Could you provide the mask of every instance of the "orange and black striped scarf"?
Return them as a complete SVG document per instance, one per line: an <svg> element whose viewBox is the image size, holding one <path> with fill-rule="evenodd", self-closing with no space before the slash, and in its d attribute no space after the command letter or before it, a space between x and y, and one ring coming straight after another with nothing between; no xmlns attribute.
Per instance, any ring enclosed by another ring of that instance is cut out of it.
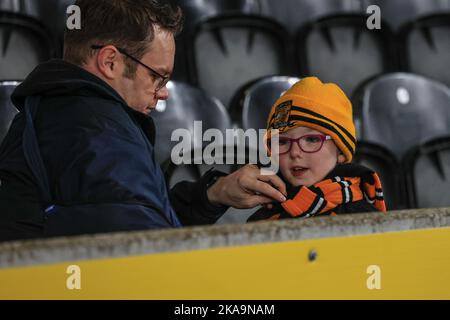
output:
<svg viewBox="0 0 450 320"><path fill-rule="evenodd" d="M303 186L294 188L288 186L288 200L276 206L271 210L263 209L251 216L248 221L263 220L274 220L286 218L306 218L321 215L335 215L340 206L350 206L355 202L365 201L379 211L386 212L386 206L384 200L382 186L379 176L371 170L363 166L355 164L345 164L336 166L325 179L312 186L308 187Z"/></svg>

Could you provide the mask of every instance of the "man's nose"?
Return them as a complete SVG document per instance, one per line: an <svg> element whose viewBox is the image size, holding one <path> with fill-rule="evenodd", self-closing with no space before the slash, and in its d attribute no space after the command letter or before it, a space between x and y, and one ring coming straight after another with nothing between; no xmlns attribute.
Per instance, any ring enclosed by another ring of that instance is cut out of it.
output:
<svg viewBox="0 0 450 320"><path fill-rule="evenodd" d="M159 100L167 100L169 97L169 91L167 87L165 85L164 87L157 91L156 94L156 99Z"/></svg>

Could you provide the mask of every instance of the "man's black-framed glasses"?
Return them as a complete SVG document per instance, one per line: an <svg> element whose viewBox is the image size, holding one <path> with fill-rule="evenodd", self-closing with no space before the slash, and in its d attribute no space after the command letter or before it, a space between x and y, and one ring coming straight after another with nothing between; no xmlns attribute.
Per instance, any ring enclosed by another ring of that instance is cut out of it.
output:
<svg viewBox="0 0 450 320"><path fill-rule="evenodd" d="M138 59L129 54L126 50L122 48L116 47L117 50L128 58L139 64L149 70L150 72L154 77L156 86L155 91L158 91L167 85L167 84L171 77L162 75L156 71L152 68L142 62ZM91 49L97 50L101 49L106 46L104 45L93 45L92 44Z"/></svg>

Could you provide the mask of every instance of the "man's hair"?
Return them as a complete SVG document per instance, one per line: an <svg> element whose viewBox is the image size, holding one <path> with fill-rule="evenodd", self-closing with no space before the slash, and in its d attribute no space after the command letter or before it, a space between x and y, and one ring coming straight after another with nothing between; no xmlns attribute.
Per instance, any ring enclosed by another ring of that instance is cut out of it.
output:
<svg viewBox="0 0 450 320"><path fill-rule="evenodd" d="M79 6L81 13L81 29L66 30L64 37L64 60L80 66L86 63L87 59L95 55L95 50L91 49L91 45L113 45L124 49L139 60L146 52L154 38L155 25L176 35L182 30L183 16L181 9L168 1L160 0L77 0L75 5ZM125 58L126 67L125 76L133 79L138 65L130 60Z"/></svg>

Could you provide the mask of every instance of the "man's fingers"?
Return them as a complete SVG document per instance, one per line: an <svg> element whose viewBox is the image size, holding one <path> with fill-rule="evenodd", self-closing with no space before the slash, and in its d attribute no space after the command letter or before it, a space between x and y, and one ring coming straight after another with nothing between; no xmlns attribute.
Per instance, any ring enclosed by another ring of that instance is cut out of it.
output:
<svg viewBox="0 0 450 320"><path fill-rule="evenodd" d="M287 192L285 183L283 182L281 178L276 175L262 175L258 177L258 180L272 184L274 187L284 195L287 196Z"/></svg>
<svg viewBox="0 0 450 320"><path fill-rule="evenodd" d="M256 196L251 196L246 200L246 204L248 208L253 208L259 205L264 205L262 206L268 205L273 202L273 199L264 196L258 195L254 195Z"/></svg>
<svg viewBox="0 0 450 320"><path fill-rule="evenodd" d="M266 209L270 209L269 210L273 208L273 204L271 203L267 203L263 205Z"/></svg>
<svg viewBox="0 0 450 320"><path fill-rule="evenodd" d="M266 207L270 208L272 202L282 202L286 201L285 192L286 194L286 187L282 179L275 175L271 176L265 176L261 175L260 170L256 165L248 165L231 174L218 180L208 191L208 198L212 201L224 204L238 208L252 208L259 205L265 205L270 204Z"/></svg>
<svg viewBox="0 0 450 320"><path fill-rule="evenodd" d="M286 197L279 191L273 187L269 184L268 183L257 180L252 180L252 181L251 185L246 186L246 188L254 192L270 198L279 202L283 202L286 201Z"/></svg>

